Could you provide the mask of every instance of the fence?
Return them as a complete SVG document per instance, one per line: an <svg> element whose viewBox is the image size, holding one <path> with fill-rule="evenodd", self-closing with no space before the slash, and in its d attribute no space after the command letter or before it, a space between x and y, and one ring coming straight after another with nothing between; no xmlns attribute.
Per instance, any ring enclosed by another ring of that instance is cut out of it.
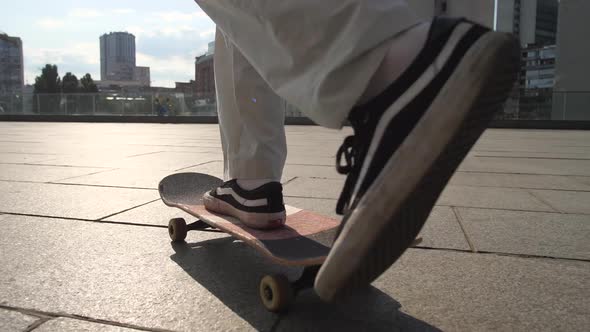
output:
<svg viewBox="0 0 590 332"><path fill-rule="evenodd" d="M200 99L194 95L182 93L104 93L88 94L80 93L78 94L44 94L0 95L0 115L89 116L153 116L184 117L217 116L217 107L215 101ZM521 120L525 121L538 120L552 121L557 120L590 121L590 92L559 92L543 90L514 90L504 107L504 111L496 114L496 120ZM285 103L284 110L287 117L294 118L301 118L305 117L299 110Z"/></svg>

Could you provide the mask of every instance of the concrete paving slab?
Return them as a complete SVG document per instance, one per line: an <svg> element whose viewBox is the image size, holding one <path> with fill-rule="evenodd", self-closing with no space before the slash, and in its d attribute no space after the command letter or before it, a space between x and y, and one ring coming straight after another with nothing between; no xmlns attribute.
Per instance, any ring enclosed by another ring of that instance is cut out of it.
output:
<svg viewBox="0 0 590 332"><path fill-rule="evenodd" d="M334 165L329 166L307 165L286 165L284 169L283 176L285 178L302 177L306 178L323 179L328 179L345 180L345 176L341 174L337 173Z"/></svg>
<svg viewBox="0 0 590 332"><path fill-rule="evenodd" d="M10 310L0 309L0 331L7 332L21 332L25 331L28 327L39 319L39 318L27 315L14 311Z"/></svg>
<svg viewBox="0 0 590 332"><path fill-rule="evenodd" d="M33 163L51 160L55 159L55 156L44 155L34 154L10 153L0 153L0 164L16 164Z"/></svg>
<svg viewBox="0 0 590 332"><path fill-rule="evenodd" d="M401 311L444 331L482 331L491 330L508 331L585 331L590 324L590 290L587 286L587 281L590 277L590 263L586 262L549 259L535 259L493 255L430 250L410 249L396 264L376 281L373 285L384 293L389 295L401 304Z"/></svg>
<svg viewBox="0 0 590 332"><path fill-rule="evenodd" d="M70 185L0 182L0 211L6 213L14 213L61 217L65 218L98 219L151 201L159 198L158 192L154 190L146 190L115 188L93 187Z"/></svg>
<svg viewBox="0 0 590 332"><path fill-rule="evenodd" d="M190 153L168 152L163 152L159 153L126 158L121 161L121 168L144 169L172 170L173 171L183 169L200 164L222 159L223 156L220 150L219 153Z"/></svg>
<svg viewBox="0 0 590 332"><path fill-rule="evenodd" d="M110 325L101 324L97 323L74 319L60 317L47 321L34 330L36 332L51 332L55 331L72 332L82 331L87 332L135 332L140 330Z"/></svg>
<svg viewBox="0 0 590 332"><path fill-rule="evenodd" d="M124 156L116 156L105 152L103 153L97 152L93 155L83 154L61 154L47 160L34 162L35 165L76 167L94 167L111 169L121 167L121 160Z"/></svg>
<svg viewBox="0 0 590 332"><path fill-rule="evenodd" d="M455 185L495 187L515 188L536 189L549 189L572 190L583 190L590 191L590 179L587 183L578 177L566 176L537 175L521 174L482 173L457 172L451 179L450 184Z"/></svg>
<svg viewBox="0 0 590 332"><path fill-rule="evenodd" d="M462 250L471 250L451 208L449 207L441 207L437 206L433 210L429 218L425 224L419 236L423 238L423 242L418 245L422 247L441 248L446 248ZM285 197L285 203L301 208L324 214L340 220L342 216L335 214L336 200L296 197Z"/></svg>
<svg viewBox="0 0 590 332"><path fill-rule="evenodd" d="M369 287L361 293L342 299L334 303L324 303L313 292L304 292L299 296L300 300L293 305L288 315L282 316L274 330L279 331L430 331L440 331L438 328L425 321L404 313L400 311L401 305L395 298L374 287Z"/></svg>
<svg viewBox="0 0 590 332"><path fill-rule="evenodd" d="M93 156L83 155L62 155L48 161L36 162L36 164L43 165L58 165L75 166L96 167L119 168L134 169L167 170L171 171L188 167L222 158L221 154L203 153L188 153L166 152L155 152L157 153L142 154L135 156L126 157L114 155L108 153L92 155Z"/></svg>
<svg viewBox="0 0 590 332"><path fill-rule="evenodd" d="M557 210L564 213L574 213L590 215L590 192L568 191L535 190L531 190L532 194L539 198Z"/></svg>
<svg viewBox="0 0 590 332"><path fill-rule="evenodd" d="M574 179L586 185L590 185L590 176L586 176L582 177L583 176L579 176L577 177L571 177Z"/></svg>
<svg viewBox="0 0 590 332"><path fill-rule="evenodd" d="M590 160L573 160L551 159L504 158L492 157L473 157L465 159L459 168L460 171L485 172L515 173L530 174L561 175L569 175L590 176Z"/></svg>
<svg viewBox="0 0 590 332"><path fill-rule="evenodd" d="M492 157L515 158L542 159L562 159L585 160L590 160L590 157L588 152L567 153L554 151L554 152L523 151L487 151L474 151L473 155L476 157Z"/></svg>
<svg viewBox="0 0 590 332"><path fill-rule="evenodd" d="M590 260L590 218L585 215L577 215L554 213L511 211L501 210L490 210L458 208L458 212L469 235L476 248L481 251L541 256Z"/></svg>
<svg viewBox="0 0 590 332"><path fill-rule="evenodd" d="M287 156L286 163L290 165L313 165L334 166L335 164L335 158L331 156L306 156L294 155L288 154Z"/></svg>
<svg viewBox="0 0 590 332"><path fill-rule="evenodd" d="M341 216L337 215L335 211L336 207L336 200L330 199L307 198L303 197L295 197L285 196L284 199L286 204L287 204L319 213L338 219L341 219Z"/></svg>
<svg viewBox="0 0 590 332"><path fill-rule="evenodd" d="M323 198L338 199L344 184L344 178L336 180L337 179L323 179L297 178L284 186L284 194L288 196L292 196L314 198Z"/></svg>
<svg viewBox="0 0 590 332"><path fill-rule="evenodd" d="M6 164L0 164L0 180L13 181L51 182L73 177L81 176L99 172L103 172L107 169L95 168L63 167L55 166L24 165Z"/></svg>
<svg viewBox="0 0 590 332"><path fill-rule="evenodd" d="M177 172L195 172L207 174L222 178L224 170L223 161L213 161L200 165L180 170ZM293 179L298 174L307 174L305 168L326 167L324 166L292 166L286 165L281 182L285 183ZM299 172L297 170L301 169L301 168L305 169Z"/></svg>
<svg viewBox="0 0 590 332"><path fill-rule="evenodd" d="M105 221L112 221L128 223L154 225L165 227L167 227L168 223L171 218L183 218L189 223L195 220L195 217L176 208L167 207L160 199L158 201L121 213L105 219Z"/></svg>
<svg viewBox="0 0 590 332"><path fill-rule="evenodd" d="M216 161L209 162L197 166L191 167L184 169L178 171L181 172L195 172L208 174L216 177L223 178L223 171L224 173L223 164L223 160L218 160Z"/></svg>
<svg viewBox="0 0 590 332"><path fill-rule="evenodd" d="M454 249L471 251L471 249L452 208L449 207L435 206L432 211L427 221L424 225L418 237L422 237L423 241L418 246L422 247Z"/></svg>
<svg viewBox="0 0 590 332"><path fill-rule="evenodd" d="M472 207L519 210L555 212L555 210L530 194L527 190L507 188L479 187L462 186L448 185L443 192L436 205L451 206Z"/></svg>
<svg viewBox="0 0 590 332"><path fill-rule="evenodd" d="M95 174L73 177L63 180L53 182L60 183L107 186L134 188L148 188L157 190L159 181L166 176L175 173L171 171L146 169L117 169L105 171Z"/></svg>
<svg viewBox="0 0 590 332"><path fill-rule="evenodd" d="M268 313L258 302L258 281L266 273L283 272L243 244L216 233L189 233L189 244L171 246L166 229L120 225L11 216L2 216L0 222L3 230L0 236L0 266L0 292L3 303L8 306L23 307L54 313L58 312L146 327L185 331L269 330L276 320L276 316ZM295 276L299 271L289 270L290 276Z"/></svg>

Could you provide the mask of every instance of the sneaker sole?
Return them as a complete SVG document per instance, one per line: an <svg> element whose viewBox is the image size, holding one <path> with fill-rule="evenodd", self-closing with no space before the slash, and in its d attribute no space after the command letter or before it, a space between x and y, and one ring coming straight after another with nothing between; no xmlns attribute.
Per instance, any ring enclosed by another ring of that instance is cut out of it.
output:
<svg viewBox="0 0 590 332"><path fill-rule="evenodd" d="M328 301L369 284L394 263L412 243L422 228L440 194L459 165L486 128L493 116L503 105L514 83L519 65L520 46L515 39L505 34L491 32L484 35L472 46L427 111L389 161L354 210L350 214L326 261L320 270L315 282L315 290L323 300Z"/></svg>

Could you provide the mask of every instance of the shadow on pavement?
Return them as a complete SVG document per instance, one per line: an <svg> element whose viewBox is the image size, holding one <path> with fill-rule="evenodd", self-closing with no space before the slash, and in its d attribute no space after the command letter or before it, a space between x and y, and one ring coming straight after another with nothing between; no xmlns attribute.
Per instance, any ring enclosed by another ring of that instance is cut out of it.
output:
<svg viewBox="0 0 590 332"><path fill-rule="evenodd" d="M258 330L271 330L275 331L292 330L345 330L430 331L440 331L439 329L399 311L401 305L388 295L373 287L336 303L323 303L312 290L304 291L298 295L288 313L281 315L272 314L265 310L259 300L258 289L259 280L266 274L285 273L291 281L299 277L302 269L282 267L271 263L245 244L230 237L226 237L195 243L172 244L175 253L170 257L196 281L221 301L230 309Z"/></svg>

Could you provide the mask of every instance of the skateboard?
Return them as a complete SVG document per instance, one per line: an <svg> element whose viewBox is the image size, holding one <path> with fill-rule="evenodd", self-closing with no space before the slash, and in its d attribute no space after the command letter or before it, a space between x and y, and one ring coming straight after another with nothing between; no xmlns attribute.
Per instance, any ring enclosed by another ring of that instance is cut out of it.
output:
<svg viewBox="0 0 590 332"><path fill-rule="evenodd" d="M287 218L284 227L273 230L259 230L250 228L242 224L235 218L210 212L202 206L202 196L211 189L222 184L223 180L210 175L198 173L178 173L166 177L159 183L159 191L162 201L168 206L178 208L196 217L198 220L188 225L183 218L174 218L169 221L168 228L170 237L173 242L184 242L188 231L224 232L243 242L261 253L271 261L284 266L296 266L304 268L301 277L291 283L284 274L264 275L259 284L259 296L264 307L271 312L282 312L286 310L299 292L312 287L320 267L328 255L340 221L314 212L286 205ZM413 244L417 244L422 240L418 239Z"/></svg>
<svg viewBox="0 0 590 332"><path fill-rule="evenodd" d="M159 192L163 202L169 206L178 208L198 218L196 222L189 224L182 218L170 219L168 228L170 237L173 242L184 242L188 231L221 231L227 233L261 253L271 261L284 266L298 266L304 268L303 275L294 282L290 282L285 275L267 275L262 278L259 285L259 292L262 303L271 313L285 311L299 291L313 287L316 274L329 253L331 245L340 222L336 219L306 210L286 205L287 218L284 227L274 230L258 230L247 227L232 217L212 213L206 210L202 204L202 196L206 192L222 183L221 179L206 174L194 173L178 173L164 178L159 185Z"/></svg>

